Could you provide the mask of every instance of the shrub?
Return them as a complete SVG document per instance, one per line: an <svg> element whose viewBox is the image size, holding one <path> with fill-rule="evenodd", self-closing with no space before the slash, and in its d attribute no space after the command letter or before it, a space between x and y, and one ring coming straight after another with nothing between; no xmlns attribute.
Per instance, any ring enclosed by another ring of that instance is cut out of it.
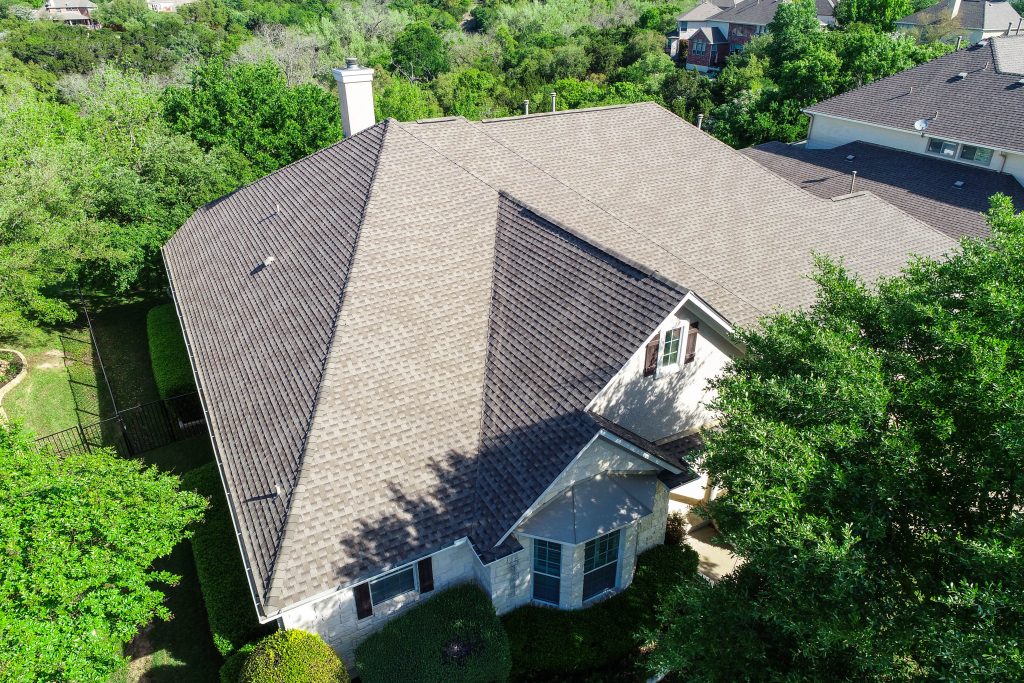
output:
<svg viewBox="0 0 1024 683"><path fill-rule="evenodd" d="M239 683L241 672L249 655L255 647L257 643L248 643L241 647L233 654L226 658L219 671L219 675L220 683Z"/></svg>
<svg viewBox="0 0 1024 683"><path fill-rule="evenodd" d="M356 665L364 683L423 683L502 682L508 680L511 663L508 638L488 595L474 584L464 584L442 592L394 620L359 646L356 651Z"/></svg>
<svg viewBox="0 0 1024 683"><path fill-rule="evenodd" d="M173 304L164 304L152 308L147 315L147 331L152 369L159 394L164 399L193 391L195 387L192 371L180 325Z"/></svg>
<svg viewBox="0 0 1024 683"><path fill-rule="evenodd" d="M237 683L348 683L349 677L345 667L332 649L317 635L299 630L286 630L273 633L256 643L241 668Z"/></svg>
<svg viewBox="0 0 1024 683"><path fill-rule="evenodd" d="M684 544L686 535L686 517L682 512L674 511L668 515L666 526L665 545L674 546L680 546Z"/></svg>
<svg viewBox="0 0 1024 683"><path fill-rule="evenodd" d="M587 672L614 670L628 664L627 659L637 652L641 644L638 634L642 629L655 626L655 606L660 596L666 594L675 585L696 573L699 559L690 547L664 545L653 548L639 557L632 585L622 592L587 609L568 611L530 605L519 608L504 616L503 621L509 637L513 661L512 680L562 680Z"/></svg>
<svg viewBox="0 0 1024 683"><path fill-rule="evenodd" d="M222 488L216 463L210 463L189 471L183 478L184 486L205 496L210 503L205 522L196 529L192 542L198 577L205 602L214 643L219 652L226 657L249 641L269 631L270 627L261 626L258 622L246 578L227 504Z"/></svg>

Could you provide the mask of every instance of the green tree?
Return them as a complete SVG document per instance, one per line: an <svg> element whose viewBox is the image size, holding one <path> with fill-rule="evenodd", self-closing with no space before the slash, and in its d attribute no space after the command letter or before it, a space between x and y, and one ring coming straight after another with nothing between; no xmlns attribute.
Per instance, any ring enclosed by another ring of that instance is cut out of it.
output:
<svg viewBox="0 0 1024 683"><path fill-rule="evenodd" d="M401 74L410 79L432 79L449 70L450 62L447 46L430 25L425 22L414 22L399 33L392 48L393 61Z"/></svg>
<svg viewBox="0 0 1024 683"><path fill-rule="evenodd" d="M438 100L446 112L472 119L477 119L505 115L505 111L497 102L502 95L503 88L500 79L489 73L471 68L462 71L443 75L434 82L434 90Z"/></svg>
<svg viewBox="0 0 1024 683"><path fill-rule="evenodd" d="M152 569L153 561L170 553L177 544L190 536L188 526L199 521L206 502L194 493L179 490L178 478L105 450L59 457L36 449L29 435L16 427L0 425L0 533L4 555L0 567L0 678L6 681L48 681L103 682L123 663L122 646L154 618L172 618L156 585L175 585L179 577Z"/></svg>
<svg viewBox="0 0 1024 683"><path fill-rule="evenodd" d="M835 7L836 20L842 25L847 25L855 23L864 23L885 31L893 30L895 21L915 12L912 0L844 0Z"/></svg>
<svg viewBox="0 0 1024 683"><path fill-rule="evenodd" d="M995 197L990 215L992 239L965 241L946 260L916 259L898 276L881 280L871 288L828 259L819 260L817 303L808 310L771 316L736 337L746 350L714 384L721 427L708 433L702 464L726 493L707 506L727 540L746 561L733 575L713 586L683 585L662 604L659 641L651 668L684 670L690 680L1024 680L1024 390L1024 215L1015 215L1009 198Z"/></svg>
<svg viewBox="0 0 1024 683"><path fill-rule="evenodd" d="M229 70L220 60L212 60L195 69L189 86L168 88L164 94L164 114L173 129L191 136L203 149L210 150L226 144L240 152L261 176L341 140L340 117L335 95L316 85L306 84L289 87L281 70L274 63L244 64Z"/></svg>
<svg viewBox="0 0 1024 683"><path fill-rule="evenodd" d="M388 79L386 83L375 91L375 104L378 118L382 119L391 117L401 121L409 121L440 116L442 112L436 99L430 91L399 77Z"/></svg>

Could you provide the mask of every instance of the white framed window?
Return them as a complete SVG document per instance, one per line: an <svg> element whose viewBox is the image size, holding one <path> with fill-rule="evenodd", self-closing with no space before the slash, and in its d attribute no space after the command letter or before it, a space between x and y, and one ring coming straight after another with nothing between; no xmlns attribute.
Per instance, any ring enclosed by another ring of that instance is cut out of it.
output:
<svg viewBox="0 0 1024 683"><path fill-rule="evenodd" d="M369 586L372 605L375 606L406 593L416 590L415 566L410 566L390 573L369 582Z"/></svg>
<svg viewBox="0 0 1024 683"><path fill-rule="evenodd" d="M585 601L598 595L606 590L616 588L618 580L618 567L620 542L620 529L589 541L585 544L583 599Z"/></svg>
<svg viewBox="0 0 1024 683"><path fill-rule="evenodd" d="M702 41L695 41L691 47L691 52L695 55L705 55L706 44Z"/></svg>
<svg viewBox="0 0 1024 683"><path fill-rule="evenodd" d="M554 605L558 605L560 601L561 545L554 542L538 539L533 539L533 600Z"/></svg>
<svg viewBox="0 0 1024 683"><path fill-rule="evenodd" d="M993 154L992 149L969 145L964 144L961 148L959 158L963 160L987 166L990 164Z"/></svg>
<svg viewBox="0 0 1024 683"><path fill-rule="evenodd" d="M660 367L666 367L676 365L679 361L680 346L682 334L682 327L677 327L664 332L661 348Z"/></svg>
<svg viewBox="0 0 1024 683"><path fill-rule="evenodd" d="M928 144L926 150L929 153L950 158L956 158L958 145L957 143L936 138L929 138Z"/></svg>

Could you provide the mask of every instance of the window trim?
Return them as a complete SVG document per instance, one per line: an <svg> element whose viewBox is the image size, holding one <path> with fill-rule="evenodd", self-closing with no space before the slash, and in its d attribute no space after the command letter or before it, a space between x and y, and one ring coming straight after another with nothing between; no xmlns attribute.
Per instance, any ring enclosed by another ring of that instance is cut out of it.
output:
<svg viewBox="0 0 1024 683"><path fill-rule="evenodd" d="M928 136L925 151L925 152L930 155L957 160L961 145L959 143L941 138ZM948 155L943 152L947 145L953 145L952 155ZM939 143L939 151L933 151L931 148L933 142Z"/></svg>
<svg viewBox="0 0 1024 683"><path fill-rule="evenodd" d="M676 367L680 364L680 354L682 349L683 329L686 323L663 330L659 335L660 339L658 358L658 369L672 369ZM675 355L675 359L671 362L665 362L665 358L667 353L667 347L670 343L668 338L671 333L677 333Z"/></svg>
<svg viewBox="0 0 1024 683"><path fill-rule="evenodd" d="M959 149L957 159L966 163L974 164L983 167L990 167L992 160L995 156L995 150L991 148L987 148L982 146L963 143L959 144ZM963 156L964 150L969 147L970 147L978 151L984 151L988 152L988 162L983 162L972 159L968 159Z"/></svg>
<svg viewBox="0 0 1024 683"><path fill-rule="evenodd" d="M546 605L560 606L561 602L561 590L562 584L561 580L562 562L563 553L562 548L564 544L556 541L532 537L531 557L531 601ZM557 546L559 555L558 566L558 575L556 576L537 569L537 543ZM533 577L538 574L550 578L556 579L558 583L559 598L557 602L552 602L536 596L536 583Z"/></svg>
<svg viewBox="0 0 1024 683"><path fill-rule="evenodd" d="M705 55L706 49L706 43L703 41L695 41L692 47L692 54L699 56ZM700 47L699 51L695 48Z"/></svg>
<svg viewBox="0 0 1024 683"><path fill-rule="evenodd" d="M370 601L373 608L391 601L409 593L414 593L419 591L419 582L416 569L416 563L413 563L393 570L366 582L370 593ZM374 596L374 584L404 572L410 572L413 579L411 588L378 601Z"/></svg>
<svg viewBox="0 0 1024 683"><path fill-rule="evenodd" d="M606 588L588 597L584 596L582 602L585 604L598 598L607 590L615 590L620 587L621 577L621 563L624 544L622 541L622 532L625 527L620 527L616 529L588 540L584 542L584 560L582 576L583 580L583 585L585 585L587 575L601 570L611 565L616 564L614 585L610 588ZM616 535L616 550L614 559L599 566L594 567L589 571L585 570L586 564L586 546L601 539L612 535Z"/></svg>

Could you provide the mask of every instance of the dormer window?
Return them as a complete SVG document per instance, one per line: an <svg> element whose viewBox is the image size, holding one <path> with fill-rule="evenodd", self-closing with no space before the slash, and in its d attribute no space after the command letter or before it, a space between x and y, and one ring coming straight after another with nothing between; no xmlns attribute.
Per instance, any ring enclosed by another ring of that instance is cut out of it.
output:
<svg viewBox="0 0 1024 683"><path fill-rule="evenodd" d="M963 145L960 154L960 159L987 166L990 164L993 154L993 150L991 149L968 145Z"/></svg>
<svg viewBox="0 0 1024 683"><path fill-rule="evenodd" d="M929 153L952 158L956 158L957 148L957 143L936 138L930 138L928 142L927 149Z"/></svg>

